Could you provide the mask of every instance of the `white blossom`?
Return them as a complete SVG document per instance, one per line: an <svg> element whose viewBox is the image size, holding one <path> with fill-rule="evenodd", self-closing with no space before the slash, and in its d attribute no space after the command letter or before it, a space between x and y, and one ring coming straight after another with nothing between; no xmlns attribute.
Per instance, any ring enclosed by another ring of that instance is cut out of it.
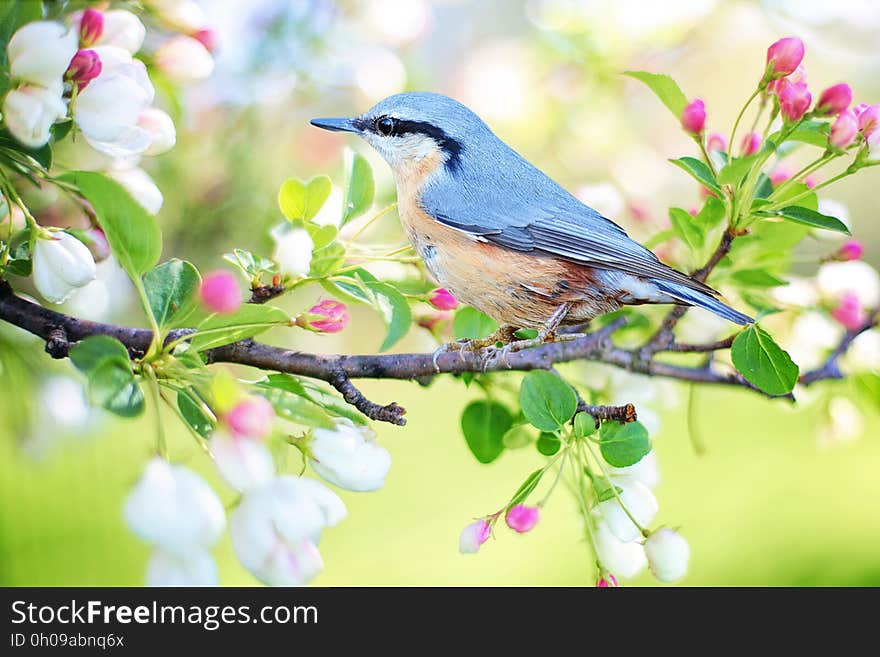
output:
<svg viewBox="0 0 880 657"><path fill-rule="evenodd" d="M60 23L49 21L37 21L26 24L17 30L8 43L7 52L11 78L47 88L58 88L60 97L60 84L70 62L77 50L78 34Z"/></svg>
<svg viewBox="0 0 880 657"><path fill-rule="evenodd" d="M611 477L611 484L619 488L619 499L615 496L598 503L598 508L612 533L621 541L628 542L636 539L641 536L641 531L632 521L630 514L641 527L645 527L651 523L659 508L655 497L646 485L630 477Z"/></svg>
<svg viewBox="0 0 880 657"><path fill-rule="evenodd" d="M636 541L624 542L619 540L610 529L606 522L596 515L592 534L597 556L604 568L618 577L629 578L634 577L642 571L648 563L642 544Z"/></svg>
<svg viewBox="0 0 880 657"><path fill-rule="evenodd" d="M183 555L157 548L153 552L148 563L145 583L149 586L216 586L219 582L218 570L215 560L207 550L201 549L194 549Z"/></svg>
<svg viewBox="0 0 880 657"><path fill-rule="evenodd" d="M312 438L309 443L310 463L313 469L325 480L344 489L355 491L371 491L381 488L391 464L391 457L389 452L375 442L375 433L367 426L357 426L347 418L337 418L335 429L318 428L313 431Z"/></svg>
<svg viewBox="0 0 880 657"><path fill-rule="evenodd" d="M87 247L73 236L62 231L51 231L48 237L38 236L34 247L33 264L33 277L35 286L45 299L54 303L61 303L67 299L75 289L85 286L96 277L96 265L92 256Z"/></svg>
<svg viewBox="0 0 880 657"><path fill-rule="evenodd" d="M279 225L271 231L275 246L273 260L277 263L282 274L297 277L303 277L308 275L310 268L314 244L308 232L302 228L293 228L285 223Z"/></svg>
<svg viewBox="0 0 880 657"><path fill-rule="evenodd" d="M156 456L148 463L142 476L126 499L124 514L127 523L134 533L147 542L179 555L184 556L196 549L209 547L217 541L225 525L225 515L223 507L216 494L202 478L184 466L171 464Z"/></svg>
<svg viewBox="0 0 880 657"><path fill-rule="evenodd" d="M155 64L170 78L178 82L194 82L208 77L214 69L214 61L211 54L204 45L195 38L183 35L175 35L159 46L154 56Z"/></svg>
<svg viewBox="0 0 880 657"><path fill-rule="evenodd" d="M161 191L149 175L139 166L120 168L113 168L108 171L107 175L120 183L139 204L149 213L154 215L158 213L163 204L164 198Z"/></svg>
<svg viewBox="0 0 880 657"><path fill-rule="evenodd" d="M635 464L623 468L611 467L610 469L613 474L620 476L627 476L642 483L649 488L656 488L660 482L660 472L656 452L652 450Z"/></svg>
<svg viewBox="0 0 880 657"><path fill-rule="evenodd" d="M671 529L661 528L649 536L644 545L644 549L651 571L660 581L668 583L681 579L687 572L690 550L688 543L680 534Z"/></svg>
<svg viewBox="0 0 880 657"><path fill-rule="evenodd" d="M271 453L262 441L246 437L235 436L225 430L216 430L210 438L210 452L221 475L228 484L239 491L244 491L269 482L273 479L275 472L274 461Z"/></svg>
<svg viewBox="0 0 880 657"><path fill-rule="evenodd" d="M136 125L149 133L150 137L150 144L144 154L150 156L158 155L171 149L176 144L176 130L172 119L165 111L150 107L141 112Z"/></svg>
<svg viewBox="0 0 880 657"><path fill-rule="evenodd" d="M880 274L869 264L861 260L854 260L843 262L829 262L822 265L817 272L817 284L821 294L830 300L838 300L846 292L854 293L863 307L873 308L880 305Z"/></svg>
<svg viewBox="0 0 880 657"><path fill-rule="evenodd" d="M143 44L146 34L146 28L140 19L130 12L123 10L111 10L103 12L103 32L93 46L114 46L125 50L131 54L137 53Z"/></svg>
<svg viewBox="0 0 880 657"><path fill-rule="evenodd" d="M10 90L5 97L3 104L3 119L10 133L20 142L30 148L37 148L46 144L50 137L50 129L53 124L67 114L67 107L61 95L60 82L51 88L31 85L26 85Z"/></svg>

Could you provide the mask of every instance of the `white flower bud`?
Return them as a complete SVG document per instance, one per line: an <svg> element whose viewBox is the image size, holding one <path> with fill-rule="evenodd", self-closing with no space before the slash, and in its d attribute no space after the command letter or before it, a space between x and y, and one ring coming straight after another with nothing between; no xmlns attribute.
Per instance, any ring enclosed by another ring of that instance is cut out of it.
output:
<svg viewBox="0 0 880 657"><path fill-rule="evenodd" d="M635 464L621 468L611 467L610 470L615 475L624 476L628 476L642 483L650 489L654 489L659 485L661 477L656 452L652 450Z"/></svg>
<svg viewBox="0 0 880 657"><path fill-rule="evenodd" d="M132 531L146 542L157 545L166 551L185 556L195 549L209 547L217 541L225 526L225 515L223 507L216 494L202 478L184 466L170 464L163 459L156 457L149 462L142 476L127 498L124 510L125 519Z"/></svg>
<svg viewBox="0 0 880 657"><path fill-rule="evenodd" d="M219 582L218 572L215 560L208 551L200 549L193 550L184 555L180 555L160 549L155 549L152 554L147 567L146 580L147 586L216 586Z"/></svg>
<svg viewBox="0 0 880 657"><path fill-rule="evenodd" d="M611 532L620 540L626 542L633 541L641 536L641 532L626 512L628 511L640 526L645 527L651 523L658 510L658 504L652 492L641 482L628 477L611 477L611 483L619 488L620 503L616 496L599 503L598 507ZM621 502L626 507L627 511L621 506Z"/></svg>
<svg viewBox="0 0 880 657"><path fill-rule="evenodd" d="M30 148L38 148L46 144L50 137L50 129L54 122L66 115L67 107L61 96L60 82L53 88L26 85L8 92L3 103L3 119L9 131L19 142Z"/></svg>
<svg viewBox="0 0 880 657"><path fill-rule="evenodd" d="M269 482L273 479L275 472L273 458L265 444L261 441L245 437L237 437L225 431L218 430L210 437L210 450L218 470L225 481L234 488L241 492Z"/></svg>
<svg viewBox="0 0 880 657"><path fill-rule="evenodd" d="M151 140L150 145L144 154L151 156L158 155L171 149L176 144L176 130L172 119L165 111L150 107L142 111L138 119L138 126L149 133Z"/></svg>
<svg viewBox="0 0 880 657"><path fill-rule="evenodd" d="M112 169L107 172L108 176L120 183L139 204L150 214L156 215L163 205L164 199L161 191L149 175L141 167Z"/></svg>
<svg viewBox="0 0 880 657"><path fill-rule="evenodd" d="M58 87L65 72L78 47L78 33L59 23L48 21L35 21L27 24L18 29L8 42L7 51L11 78L49 88Z"/></svg>
<svg viewBox="0 0 880 657"><path fill-rule="evenodd" d="M136 53L142 46L146 33L146 28L139 18L130 12L123 10L110 10L103 13L103 32L95 45L104 46L114 46L125 50L131 54Z"/></svg>
<svg viewBox="0 0 880 657"><path fill-rule="evenodd" d="M292 228L285 222L272 230L272 236L275 242L275 248L273 259L278 265L282 274L297 277L303 277L308 275L310 268L314 244L310 236L306 230L301 228Z"/></svg>
<svg viewBox="0 0 880 657"><path fill-rule="evenodd" d="M184 83L193 82L207 78L213 70L214 66L213 57L204 45L194 38L183 35L177 35L172 37L159 46L154 56L156 65L170 78L175 81Z"/></svg>
<svg viewBox="0 0 880 657"><path fill-rule="evenodd" d="M822 295L829 299L837 300L846 292L854 293L863 307L872 308L880 306L880 274L869 264L861 260L854 260L843 262L829 262L822 265L817 272L817 285Z"/></svg>
<svg viewBox="0 0 880 657"><path fill-rule="evenodd" d="M644 550L652 572L660 581L669 583L681 579L687 571L690 549L686 540L674 530L666 528L661 528L652 534L645 542Z"/></svg>
<svg viewBox="0 0 880 657"><path fill-rule="evenodd" d="M240 504L230 515L230 538L239 561L260 580L270 585L301 585L312 579L324 567L316 547L323 527L336 525L346 514L344 504L334 493L318 482L300 477L282 476L268 483L245 492Z"/></svg>
<svg viewBox="0 0 880 657"><path fill-rule="evenodd" d="M357 426L348 418L337 418L335 430L319 428L314 430L309 446L311 467L325 480L344 489L362 492L376 490L382 487L391 463L390 453L375 442L375 433L366 426Z"/></svg>
<svg viewBox="0 0 880 657"><path fill-rule="evenodd" d="M33 272L34 284L42 296L47 300L54 303L61 303L67 299L75 289L85 286L96 277L96 267L93 257L85 245L70 234L60 231L52 231L50 238L38 237L34 246L33 263Z"/></svg>
<svg viewBox="0 0 880 657"><path fill-rule="evenodd" d="M592 535L598 558L604 568L618 577L629 578L633 577L642 571L647 564L647 560L643 546L638 542L622 542L612 533L608 525L598 514L594 514L595 523Z"/></svg>

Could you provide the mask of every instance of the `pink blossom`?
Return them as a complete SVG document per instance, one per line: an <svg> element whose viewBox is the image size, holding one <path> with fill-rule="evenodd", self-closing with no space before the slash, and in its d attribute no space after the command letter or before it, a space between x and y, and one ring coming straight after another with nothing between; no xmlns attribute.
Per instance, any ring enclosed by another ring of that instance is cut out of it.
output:
<svg viewBox="0 0 880 657"><path fill-rule="evenodd" d="M814 175L810 175L804 178L804 183L807 187L811 189L819 183L819 179Z"/></svg>
<svg viewBox="0 0 880 657"><path fill-rule="evenodd" d="M272 405L264 398L260 396L248 396L237 403L226 415L225 419L234 435L241 438L262 439L269 435L275 414Z"/></svg>
<svg viewBox="0 0 880 657"><path fill-rule="evenodd" d="M747 156L756 153L759 149L761 145L761 136L756 132L752 132L744 136L740 148L742 156Z"/></svg>
<svg viewBox="0 0 880 657"><path fill-rule="evenodd" d="M856 260L861 258L864 252L863 245L859 242L855 240L850 240L843 244L834 256L835 260L843 261Z"/></svg>
<svg viewBox="0 0 880 657"><path fill-rule="evenodd" d="M796 70L787 76L771 81L768 85L767 89L769 93L777 94L782 86L786 84L806 83L806 69L802 66L798 66Z"/></svg>
<svg viewBox="0 0 880 657"><path fill-rule="evenodd" d="M792 172L787 168L780 165L775 168L769 175L770 182L775 186L791 178Z"/></svg>
<svg viewBox="0 0 880 657"><path fill-rule="evenodd" d="M866 319L866 314L857 294L848 291L844 293L836 307L831 312L832 317L849 330L854 330L860 328L864 323Z"/></svg>
<svg viewBox="0 0 880 657"><path fill-rule="evenodd" d="M717 151L724 152L727 150L727 139L721 134L716 132L709 135L707 142L707 152Z"/></svg>
<svg viewBox="0 0 880 657"><path fill-rule="evenodd" d="M829 115L838 114L846 109L852 101L852 91L850 87L847 83L839 83L824 90L820 96L816 106L816 112L821 115Z"/></svg>
<svg viewBox="0 0 880 657"><path fill-rule="evenodd" d="M334 333L342 331L348 323L350 318L347 309L345 305L337 301L329 299L325 299L317 303L309 309L308 314L317 317L316 319L310 319L308 323L309 327L316 331L326 333Z"/></svg>
<svg viewBox="0 0 880 657"><path fill-rule="evenodd" d="M457 308L459 304L454 295L448 290L444 288L436 288L430 292L428 302L438 310L453 310Z"/></svg>
<svg viewBox="0 0 880 657"><path fill-rule="evenodd" d="M859 129L866 138L876 131L880 125L880 105L871 105L863 108L858 115L858 119Z"/></svg>
<svg viewBox="0 0 880 657"><path fill-rule="evenodd" d="M505 518L507 524L510 528L519 533L525 533L534 528L538 521L540 516L540 508L537 506L530 506L518 504L510 508L507 512Z"/></svg>
<svg viewBox="0 0 880 657"><path fill-rule="evenodd" d="M773 78L777 78L793 73L801 63L804 57L805 51L803 42L799 39L795 37L785 37L774 42L767 50L767 66Z"/></svg>
<svg viewBox="0 0 880 657"><path fill-rule="evenodd" d="M209 274L204 277L199 289L199 297L202 303L213 312L223 314L235 312L242 305L242 295L235 275L225 270L220 270Z"/></svg>
<svg viewBox="0 0 880 657"><path fill-rule="evenodd" d="M801 119L810 107L812 97L805 83L787 83L780 85L778 95L781 112L786 121L792 122Z"/></svg>
<svg viewBox="0 0 880 657"><path fill-rule="evenodd" d="M858 130L858 120L852 110L844 110L839 115L832 125L830 132L829 142L832 147L839 149L843 149L850 145L856 137Z"/></svg>
<svg viewBox="0 0 880 657"><path fill-rule="evenodd" d="M462 530L459 540L459 549L461 553L465 554L478 552L480 548L488 539L490 535L491 527L488 521L484 518L476 521L468 525Z"/></svg>
<svg viewBox="0 0 880 657"><path fill-rule="evenodd" d="M602 577L598 580L596 584L596 588L610 588L619 587L619 583L614 575L608 572L607 577Z"/></svg>
<svg viewBox="0 0 880 657"><path fill-rule="evenodd" d="M212 54L216 51L218 44L218 39L216 31L210 28L202 28L193 33L191 37L198 41Z"/></svg>
<svg viewBox="0 0 880 657"><path fill-rule="evenodd" d="M705 103L699 98L691 101L685 108L682 114L681 121L682 127L688 132L694 135L701 135L704 129L706 118Z"/></svg>
<svg viewBox="0 0 880 657"><path fill-rule="evenodd" d="M104 30L104 17L103 13L94 9L89 8L84 11L80 20L80 43L81 47L87 47L96 43L102 35Z"/></svg>
<svg viewBox="0 0 880 657"><path fill-rule="evenodd" d="M84 89L92 80L99 76L102 70L103 66L99 56L95 51L86 49L78 51L71 60L64 77L77 85L80 90Z"/></svg>

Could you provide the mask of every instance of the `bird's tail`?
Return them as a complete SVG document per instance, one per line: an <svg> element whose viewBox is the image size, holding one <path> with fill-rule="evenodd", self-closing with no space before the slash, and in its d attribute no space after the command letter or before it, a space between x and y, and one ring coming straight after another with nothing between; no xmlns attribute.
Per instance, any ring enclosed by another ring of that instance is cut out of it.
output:
<svg viewBox="0 0 880 657"><path fill-rule="evenodd" d="M675 282L658 279L652 279L657 288L674 299L689 305L696 306L708 310L725 319L740 325L753 323L754 319L733 309L708 292L688 287Z"/></svg>

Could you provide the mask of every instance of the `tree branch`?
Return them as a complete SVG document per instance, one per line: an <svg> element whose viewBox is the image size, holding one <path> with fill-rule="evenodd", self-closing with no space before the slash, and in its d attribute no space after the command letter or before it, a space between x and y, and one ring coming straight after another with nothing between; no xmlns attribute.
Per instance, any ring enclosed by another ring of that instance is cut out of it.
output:
<svg viewBox="0 0 880 657"><path fill-rule="evenodd" d="M799 383L808 386L820 380L841 379L843 375L839 368L838 361L840 357L844 355L854 340L862 333L878 325L878 318L880 318L880 307L868 313L866 321L862 326L847 331L836 348L832 352L823 364L815 369L804 373L799 378Z"/></svg>
<svg viewBox="0 0 880 657"><path fill-rule="evenodd" d="M708 364L694 367L643 358L640 350L617 347L611 340L611 335L626 322L620 319L582 337L571 341L549 343L484 363L483 354L465 351L440 354L436 361L436 370L432 354L344 355L306 353L246 340L205 351L207 363L234 363L271 371L278 371L325 381L336 388L348 402L373 419L402 425L404 409L395 404L383 406L370 401L352 384L352 380L363 378L429 381L438 374L455 374L516 370L551 369L555 364L581 360L600 362L635 373L697 383L747 388L769 397L734 371L719 371ZM143 356L151 343L152 333L149 329L133 328L82 320L50 310L15 295L8 283L0 280L0 318L47 341L47 349L54 358L65 357L71 345L93 335L108 335L124 343L132 357ZM864 327L848 333L829 361L833 363L848 347L858 334L877 324L876 311ZM801 383L810 384L823 379L839 378L839 371L826 363L826 367L804 374ZM178 329L169 333L168 342L186 336L193 329ZM677 350L709 352L721 342Z"/></svg>

